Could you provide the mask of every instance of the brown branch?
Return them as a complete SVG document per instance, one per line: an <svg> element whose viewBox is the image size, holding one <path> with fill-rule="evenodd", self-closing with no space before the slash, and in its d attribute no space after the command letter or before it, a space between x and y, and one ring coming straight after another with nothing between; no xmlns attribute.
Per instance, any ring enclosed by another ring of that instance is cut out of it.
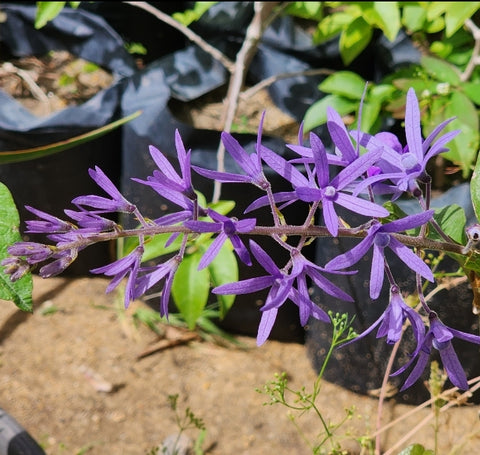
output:
<svg viewBox="0 0 480 455"><path fill-rule="evenodd" d="M231 73L234 71L234 64L230 59L217 49L211 45L190 29L163 12L146 2L126 1L124 3L143 9L153 15L160 20L176 29L186 36L189 40L193 42L206 52L210 54L213 58L217 60Z"/></svg>
<svg viewBox="0 0 480 455"><path fill-rule="evenodd" d="M464 82L469 80L476 66L480 64L480 28L470 19L465 20L465 25L469 30L471 32L475 42L471 57L464 71L460 77L461 81Z"/></svg>

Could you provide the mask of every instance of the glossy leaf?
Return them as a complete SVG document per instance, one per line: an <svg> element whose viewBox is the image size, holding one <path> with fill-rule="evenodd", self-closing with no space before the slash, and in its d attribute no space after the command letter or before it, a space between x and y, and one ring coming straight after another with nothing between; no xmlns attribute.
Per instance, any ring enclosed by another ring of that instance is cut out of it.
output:
<svg viewBox="0 0 480 455"><path fill-rule="evenodd" d="M349 65L368 45L373 35L373 31L370 25L361 17L360 17L352 21L341 34L339 42L340 52L344 65Z"/></svg>
<svg viewBox="0 0 480 455"><path fill-rule="evenodd" d="M386 1L388 2L375 1L377 2L373 2L373 10L376 14L375 23L376 26L381 29L385 36L392 42L396 39L401 27L400 16L400 10L397 2Z"/></svg>
<svg viewBox="0 0 480 455"><path fill-rule="evenodd" d="M457 68L447 62L433 57L427 56L423 56L421 59L421 64L425 71L431 76L437 80L441 82L445 82L456 86L461 83L460 74Z"/></svg>
<svg viewBox="0 0 480 455"><path fill-rule="evenodd" d="M445 28L446 36L449 37L451 36L462 27L466 20L472 17L472 16L480 7L480 2L466 2L463 1L459 2L446 2L445 15Z"/></svg>
<svg viewBox="0 0 480 455"><path fill-rule="evenodd" d="M415 2L408 2L403 6L402 23L409 32L420 31L424 26L424 24L427 18L427 13L425 8Z"/></svg>
<svg viewBox="0 0 480 455"><path fill-rule="evenodd" d="M0 151L0 164L28 161L34 159L39 158L61 152L98 138L110 132L128 122L138 117L141 113L141 111L137 111L137 112L99 128L67 140L61 141L55 143L33 148L11 151Z"/></svg>
<svg viewBox="0 0 480 455"><path fill-rule="evenodd" d="M399 451L398 455L434 455L434 453L432 450L426 449L421 445L419 444L413 444L404 449L400 452Z"/></svg>
<svg viewBox="0 0 480 455"><path fill-rule="evenodd" d="M20 221L18 212L10 192L4 184L0 183L0 261L8 256L7 247L15 243L22 240L19 230ZM4 273L3 269L0 265L0 299L13 301L17 307L23 311L32 312L32 277L30 272L17 281L11 282L9 276Z"/></svg>
<svg viewBox="0 0 480 455"><path fill-rule="evenodd" d="M469 99L479 106L480 106L480 84L477 82L466 82L462 84L462 89L465 94L469 97Z"/></svg>
<svg viewBox="0 0 480 455"><path fill-rule="evenodd" d="M195 328L197 319L200 317L208 301L210 285L210 275L208 269L198 270L198 266L203 254L198 250L192 254L186 255L180 264L175 275L172 287L172 296L176 305L188 326L192 330Z"/></svg>
<svg viewBox="0 0 480 455"><path fill-rule="evenodd" d="M466 241L465 228L466 220L466 216L463 208L455 204L452 204L443 208L435 208L434 219L448 236L458 243L463 245ZM430 228L428 237L437 240L443 240L434 228Z"/></svg>
<svg viewBox="0 0 480 455"><path fill-rule="evenodd" d="M478 115L475 107L471 101L462 92L454 92L450 98L450 102L446 103L444 111L445 118L456 117L458 118L447 126L446 131L457 129L461 129L461 133L446 145L450 150L442 155L462 167L463 177L468 177L471 172L471 165L475 162L479 146L479 124Z"/></svg>
<svg viewBox="0 0 480 455"><path fill-rule="evenodd" d="M37 7L35 21L34 25L37 30L45 26L48 22L52 20L59 15L65 6L66 2L46 1L40 1L35 3Z"/></svg>
<svg viewBox="0 0 480 455"><path fill-rule="evenodd" d="M477 220L480 220L480 158L477 154L477 159L470 183L470 187L471 197L472 203Z"/></svg>
<svg viewBox="0 0 480 455"><path fill-rule="evenodd" d="M310 106L306 112L304 119L304 131L306 132L310 131L316 127L325 124L327 120L327 107L329 106L333 108L342 116L350 113L354 111L358 108L358 102L349 100L349 99L336 95L328 95Z"/></svg>
<svg viewBox="0 0 480 455"><path fill-rule="evenodd" d="M319 86L319 89L324 92L342 96L355 100L360 100L365 89L366 81L356 73L348 71L339 71L327 77Z"/></svg>
<svg viewBox="0 0 480 455"><path fill-rule="evenodd" d="M320 44L334 37L342 32L353 19L351 15L343 12L337 12L339 13L330 14L325 17L318 25L314 33L313 38L313 42L316 44Z"/></svg>

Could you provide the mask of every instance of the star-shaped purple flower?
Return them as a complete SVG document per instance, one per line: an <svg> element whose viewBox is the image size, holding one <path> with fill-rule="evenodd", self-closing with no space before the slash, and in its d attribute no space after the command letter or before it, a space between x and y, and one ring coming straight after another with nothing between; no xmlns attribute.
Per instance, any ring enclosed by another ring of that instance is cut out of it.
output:
<svg viewBox="0 0 480 455"><path fill-rule="evenodd" d="M134 300L135 292L135 285L144 250L143 246L140 245L129 254L110 264L90 270L93 274L103 274L107 276L113 276L112 280L105 291L108 293L115 289L118 286L125 276L129 275L125 290L124 302L125 308L128 308L130 302Z"/></svg>
<svg viewBox="0 0 480 455"><path fill-rule="evenodd" d="M397 286L393 285L390 290L390 302L386 309L378 319L367 329L352 340L342 345L342 347L357 341L372 332L376 327L380 325L377 332L376 338L386 337L387 344L394 344L400 340L403 332L402 329L403 325L407 319L410 321L417 344L420 345L423 340L425 332L425 327L421 316L413 309L408 306L404 301Z"/></svg>
<svg viewBox="0 0 480 455"><path fill-rule="evenodd" d="M405 371L412 363L416 361L415 366L402 387L401 391L405 390L415 383L419 378L427 365L431 352L432 347L438 350L444 367L452 384L462 390L466 390L469 388L465 372L456 354L451 341L455 337L471 343L480 344L480 336L470 334L447 327L441 322L436 313L432 311L429 315L430 327L423 340L412 355L411 360L391 375L396 376Z"/></svg>
<svg viewBox="0 0 480 455"><path fill-rule="evenodd" d="M200 270L208 266L214 259L227 239L231 241L235 251L241 260L247 265L251 265L251 261L249 253L246 247L240 238L238 234L244 234L249 232L256 226L256 219L252 218L240 220L222 215L212 209L208 209L207 213L214 222L198 221L187 221L183 224L197 233L205 233L212 232L218 234L205 253L199 263L198 269Z"/></svg>
<svg viewBox="0 0 480 455"><path fill-rule="evenodd" d="M262 158L269 166L286 179L291 182L295 190L289 197L287 193L282 193L281 199L275 199L285 201L288 197L292 200L301 200L305 202L322 202L322 214L327 228L333 236L338 236L339 220L333 204L338 204L353 212L373 217L386 217L389 213L385 208L367 200L345 192L381 157L382 150L371 151L354 160L332 179L330 179L327 153L319 137L311 132L310 139L316 178L312 176L306 177L290 163L283 158L267 148L262 148ZM254 205L249 206L250 210Z"/></svg>
<svg viewBox="0 0 480 455"><path fill-rule="evenodd" d="M89 174L94 181L108 194L110 195L111 199L95 195L91 195L79 196L72 200L72 203L80 207L86 206L97 210L93 213L123 212L132 213L136 211L136 206L128 201L120 192L113 183L97 165L94 169L89 169Z"/></svg>
<svg viewBox="0 0 480 455"><path fill-rule="evenodd" d="M434 278L430 268L409 248L396 239L392 234L401 232L418 227L428 222L433 215L434 211L430 210L405 217L382 225L379 221L374 221L368 230L367 235L361 242L349 251L330 260L324 267L328 270L341 270L347 268L361 260L365 256L369 249L373 246L373 251L370 280L370 297L375 300L380 294L383 285L385 272L384 271L385 262L384 251L388 246L408 267L428 280L433 282Z"/></svg>

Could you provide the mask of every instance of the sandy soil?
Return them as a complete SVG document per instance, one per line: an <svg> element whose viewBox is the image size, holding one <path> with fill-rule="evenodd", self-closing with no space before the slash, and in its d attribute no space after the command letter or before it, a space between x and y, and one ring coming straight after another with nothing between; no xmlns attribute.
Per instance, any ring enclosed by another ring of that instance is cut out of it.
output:
<svg viewBox="0 0 480 455"><path fill-rule="evenodd" d="M106 280L102 278L58 278L43 280L35 278L34 287L35 310L33 314L21 313L9 301L0 304L0 406L16 418L45 449L48 454L116 454L133 455L150 453L168 437L178 432L174 414L168 403L168 395L178 394L178 409L182 416L187 408L204 421L207 432L203 447L206 453L214 455L263 454L307 454L312 453L291 421L287 409L281 405L263 406L268 398L255 390L273 379L274 373L286 372L292 389L310 388L316 376L302 344L270 341L258 349L253 339L246 337L239 338L248 348L225 347L198 339L138 358L143 352L159 341L159 337L143 325L135 326L133 316L138 308L146 307L139 301L126 311L122 310L115 293L105 295ZM317 404L327 422L337 423L344 418L346 408L355 407L353 415L335 434L349 453L360 453L361 448L356 439L372 432L375 425L377 403L375 399L357 395L325 381ZM440 415L439 453L445 454L456 445L463 444L456 453L465 454L480 453L480 431L477 406L462 406ZM383 437L385 449L394 445L412 428L417 427L418 433L400 445L394 454L411 442L420 442L433 449L433 420L420 429L419 422L432 414L425 409L408 418L408 426L403 423L396 424ZM307 438L315 439L322 431L320 421L312 413L297 417L297 422ZM414 408L389 402L382 420L386 423ZM189 430L185 433L193 440L198 434L198 430Z"/></svg>

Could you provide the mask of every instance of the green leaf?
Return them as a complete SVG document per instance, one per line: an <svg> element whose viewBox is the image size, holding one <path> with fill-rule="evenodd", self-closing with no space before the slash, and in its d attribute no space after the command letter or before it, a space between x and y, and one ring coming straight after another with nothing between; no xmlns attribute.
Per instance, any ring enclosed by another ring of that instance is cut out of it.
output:
<svg viewBox="0 0 480 455"><path fill-rule="evenodd" d="M350 15L343 12L339 12L328 15L318 24L317 28L314 33L313 38L313 42L316 44L320 44L334 37L343 31L354 18Z"/></svg>
<svg viewBox="0 0 480 455"><path fill-rule="evenodd" d="M476 104L480 106L480 84L477 82L464 82L461 87L464 93Z"/></svg>
<svg viewBox="0 0 480 455"><path fill-rule="evenodd" d="M172 286L172 296L176 305L183 317L190 330L195 328L197 320L201 315L207 303L209 294L210 284L210 275L207 268L198 271L198 266L203 254L199 249L195 253L185 256L179 266L175 275Z"/></svg>
<svg viewBox="0 0 480 455"><path fill-rule="evenodd" d="M472 203L477 220L480 220L480 156L477 154L476 164L472 176L470 183L470 187L471 197Z"/></svg>
<svg viewBox="0 0 480 455"><path fill-rule="evenodd" d="M438 59L434 57L426 56L421 57L421 64L425 71L431 76L437 80L441 82L446 82L453 85L459 85L461 81L460 77L460 73L457 68L453 66L443 60Z"/></svg>
<svg viewBox="0 0 480 455"><path fill-rule="evenodd" d="M375 23L383 32L386 37L392 42L396 39L401 27L400 16L400 10L397 2L385 1L387 2L377 2L373 2L373 9L377 15Z"/></svg>
<svg viewBox="0 0 480 455"><path fill-rule="evenodd" d="M208 269L213 288L214 287L224 284L238 281L238 265L236 257L230 244L225 243L220 250L218 254L213 261L209 264ZM219 304L220 318L223 319L233 304L235 299L235 295L217 295Z"/></svg>
<svg viewBox="0 0 480 455"><path fill-rule="evenodd" d="M20 221L18 212L10 192L4 184L0 183L0 261L8 257L7 247L22 239L19 230L19 225ZM13 301L17 307L23 311L31 312L33 307L32 300L32 290L33 284L31 274L28 273L18 280L14 282L10 282L10 277L4 273L3 267L0 266L0 299Z"/></svg>
<svg viewBox="0 0 480 455"><path fill-rule="evenodd" d="M403 91L407 92L409 88L413 88L416 93L420 94L424 92L428 92L433 94L437 93L438 82L429 80L416 79L406 78L393 79L392 83L395 87Z"/></svg>
<svg viewBox="0 0 480 455"><path fill-rule="evenodd" d="M305 113L304 122L304 131L307 132L320 125L326 123L327 119L326 110L328 105L333 108L342 116L350 113L354 111L358 108L358 103L337 95L328 95L311 105Z"/></svg>
<svg viewBox="0 0 480 455"><path fill-rule="evenodd" d="M76 146L98 138L110 132L128 122L136 118L143 112L138 111L137 112L99 128L73 138L47 145L28 149L9 151L0 151L0 164L19 162L26 161L58 153Z"/></svg>
<svg viewBox="0 0 480 455"><path fill-rule="evenodd" d="M210 203L209 202L208 207L225 216L234 209L235 205L236 205L235 201L225 200L221 200L219 201L214 203Z"/></svg>
<svg viewBox="0 0 480 455"><path fill-rule="evenodd" d="M445 233L458 243L463 245L466 241L465 228L466 220L466 216L463 208L455 204L453 204L442 208L435 208L434 219L439 225ZM430 228L428 237L435 240L443 240L434 228Z"/></svg>
<svg viewBox="0 0 480 455"><path fill-rule="evenodd" d="M66 3L67 2L41 1L35 3L37 7L36 14L34 26L37 29L44 27L47 23L57 17L63 9Z"/></svg>
<svg viewBox="0 0 480 455"><path fill-rule="evenodd" d="M480 2L446 2L445 15L445 20L446 36L448 37L452 36L455 32L461 28L466 20L472 17L475 12L480 8Z"/></svg>
<svg viewBox="0 0 480 455"><path fill-rule="evenodd" d="M294 16L300 17L305 19L309 19L319 21L323 18L323 13L322 2L309 2L291 2L287 8L285 9L285 13Z"/></svg>
<svg viewBox="0 0 480 455"><path fill-rule="evenodd" d="M427 18L427 14L425 8L418 4L413 2L407 2L403 7L402 23L406 28L409 32L421 31Z"/></svg>
<svg viewBox="0 0 480 455"><path fill-rule="evenodd" d="M458 117L447 126L444 131L450 131L459 128L462 132L446 145L450 150L442 154L446 158L462 167L463 177L467 178L470 174L472 164L476 159L479 146L479 123L477 111L470 99L460 92L454 92L450 98L450 102L446 103L444 110L445 119L452 117Z"/></svg>
<svg viewBox="0 0 480 455"><path fill-rule="evenodd" d="M418 444L413 444L404 449L400 452L399 451L398 455L434 455L434 451L425 449L422 445Z"/></svg>
<svg viewBox="0 0 480 455"><path fill-rule="evenodd" d="M366 85L366 81L356 73L348 71L338 71L324 79L319 85L319 89L324 92L342 96L354 100L360 100L363 94Z"/></svg>
<svg viewBox="0 0 480 455"><path fill-rule="evenodd" d="M373 32L371 27L361 16L350 23L342 32L339 41L340 53L344 64L348 66L367 46L372 38Z"/></svg>
<svg viewBox="0 0 480 455"><path fill-rule="evenodd" d="M173 14L172 17L176 20L182 24L187 27L192 23L199 20L204 13L218 2L204 2L198 1L194 3L194 8L186 10L183 12L178 12Z"/></svg>

